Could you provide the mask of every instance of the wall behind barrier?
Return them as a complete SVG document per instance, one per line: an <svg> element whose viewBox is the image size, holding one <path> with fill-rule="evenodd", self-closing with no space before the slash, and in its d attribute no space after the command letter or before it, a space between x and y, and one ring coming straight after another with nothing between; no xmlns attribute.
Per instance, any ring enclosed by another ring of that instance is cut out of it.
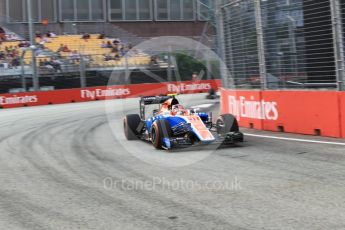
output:
<svg viewBox="0 0 345 230"><path fill-rule="evenodd" d="M58 104L80 102L84 102L98 100L129 98L144 96L150 96L155 95L176 93L181 94L200 93L207 92L211 89L218 89L221 84L221 80L203 80L201 81L173 82L150 84L141 84L95 87L91 88L75 89L61 90L42 92L33 92L13 94L6 94L0 95L0 104L1 108L13 108L27 106L34 106L54 104Z"/></svg>
<svg viewBox="0 0 345 230"><path fill-rule="evenodd" d="M282 131L291 133L295 133L311 135L319 135L333 137L345 137L345 93L341 92L307 91L258 91L222 90L222 113L232 113L237 117L241 126L270 131Z"/></svg>

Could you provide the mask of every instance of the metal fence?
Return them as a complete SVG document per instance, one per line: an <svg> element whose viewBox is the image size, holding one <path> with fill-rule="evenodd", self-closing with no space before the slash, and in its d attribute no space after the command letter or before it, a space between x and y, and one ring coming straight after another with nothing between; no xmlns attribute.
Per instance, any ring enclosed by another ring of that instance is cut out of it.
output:
<svg viewBox="0 0 345 230"><path fill-rule="evenodd" d="M232 88L277 89L302 88L335 89L344 90L345 86L344 63L344 42L345 2L338 0L261 0L233 0L225 4L219 4L218 9L218 32L222 38L223 56L229 70L230 74L224 82L229 82L225 87Z"/></svg>

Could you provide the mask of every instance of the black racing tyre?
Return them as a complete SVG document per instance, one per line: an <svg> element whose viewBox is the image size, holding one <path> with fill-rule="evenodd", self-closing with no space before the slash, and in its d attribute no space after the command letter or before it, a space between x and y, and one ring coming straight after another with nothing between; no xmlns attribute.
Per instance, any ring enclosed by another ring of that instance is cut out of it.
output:
<svg viewBox="0 0 345 230"><path fill-rule="evenodd" d="M141 121L141 119L139 115L137 114L129 114L131 115L126 115L126 118L125 116L123 124L124 126L124 132L127 139L128 140L137 140L138 138L139 132L138 134L137 129Z"/></svg>
<svg viewBox="0 0 345 230"><path fill-rule="evenodd" d="M165 120L158 120L153 123L151 131L151 141L153 145L156 149L163 149L163 138L170 138L172 135L172 133L169 122Z"/></svg>
<svg viewBox="0 0 345 230"><path fill-rule="evenodd" d="M225 115L221 115L217 120L216 126L217 128L217 133L222 135L231 132L239 132L239 127L237 119L232 115L230 114L223 114Z"/></svg>

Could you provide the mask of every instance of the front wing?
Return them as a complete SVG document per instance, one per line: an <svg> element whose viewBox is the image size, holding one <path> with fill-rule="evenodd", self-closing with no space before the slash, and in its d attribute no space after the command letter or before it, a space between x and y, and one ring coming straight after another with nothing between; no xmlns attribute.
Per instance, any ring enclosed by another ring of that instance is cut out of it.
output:
<svg viewBox="0 0 345 230"><path fill-rule="evenodd" d="M205 142L201 141L195 142L186 137L178 137L164 138L163 141L163 145L165 149L184 148L186 148L194 146L217 145L222 146L231 145L242 142L244 141L244 137L243 133L239 132L230 132L222 136L218 136L218 134L213 135L216 137L214 141L209 141Z"/></svg>

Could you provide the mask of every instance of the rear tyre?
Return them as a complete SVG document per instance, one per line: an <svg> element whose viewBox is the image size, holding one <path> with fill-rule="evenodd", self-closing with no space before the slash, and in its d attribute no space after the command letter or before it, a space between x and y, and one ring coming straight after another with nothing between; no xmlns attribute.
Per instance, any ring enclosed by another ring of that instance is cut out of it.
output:
<svg viewBox="0 0 345 230"><path fill-rule="evenodd" d="M165 120L157 120L157 121L153 123L151 133L151 141L153 145L156 149L164 149L163 143L163 139L166 138L170 138L172 135L172 133L169 122Z"/></svg>
<svg viewBox="0 0 345 230"><path fill-rule="evenodd" d="M223 114L225 115L221 115L217 120L216 126L217 128L217 133L221 135L224 135L230 132L239 132L239 126L237 120L233 115L229 114Z"/></svg>
<svg viewBox="0 0 345 230"><path fill-rule="evenodd" d="M138 138L139 132L138 134L137 129L141 121L141 119L139 115L137 114L130 114L125 117L123 122L124 128L124 132L127 139L128 140L137 140Z"/></svg>

